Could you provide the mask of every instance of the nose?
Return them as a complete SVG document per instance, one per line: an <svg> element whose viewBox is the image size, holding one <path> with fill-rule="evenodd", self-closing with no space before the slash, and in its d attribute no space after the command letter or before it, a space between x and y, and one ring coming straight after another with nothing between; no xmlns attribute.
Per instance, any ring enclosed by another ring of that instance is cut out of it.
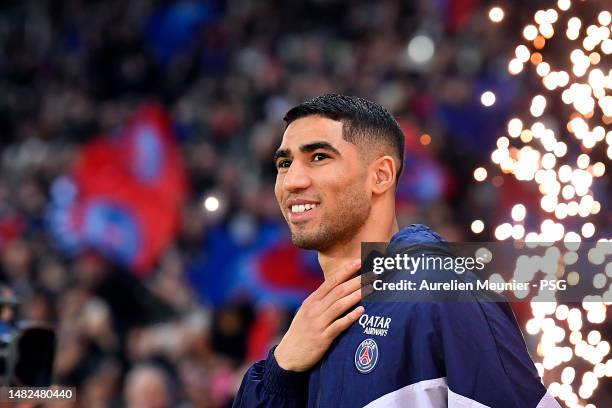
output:
<svg viewBox="0 0 612 408"><path fill-rule="evenodd" d="M311 178L306 169L302 166L295 160L284 175L283 184L283 188L287 191L292 192L296 191L303 190L309 187L311 183Z"/></svg>

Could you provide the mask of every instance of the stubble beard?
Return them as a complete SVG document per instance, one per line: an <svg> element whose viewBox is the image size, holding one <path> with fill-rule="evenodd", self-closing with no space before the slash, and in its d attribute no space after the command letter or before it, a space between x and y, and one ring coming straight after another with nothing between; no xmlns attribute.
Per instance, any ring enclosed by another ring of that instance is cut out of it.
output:
<svg viewBox="0 0 612 408"><path fill-rule="evenodd" d="M295 226L291 229L292 241L294 245L300 248L322 252L334 245L349 241L356 235L366 222L371 212L371 205L364 191L355 191L354 189L349 191L338 200L341 204L335 214L322 214L319 225L308 230L301 226Z"/></svg>

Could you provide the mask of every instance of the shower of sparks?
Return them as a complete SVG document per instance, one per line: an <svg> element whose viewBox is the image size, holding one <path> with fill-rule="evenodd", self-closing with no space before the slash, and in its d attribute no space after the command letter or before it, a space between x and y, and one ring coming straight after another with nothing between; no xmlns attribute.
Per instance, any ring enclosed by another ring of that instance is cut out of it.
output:
<svg viewBox="0 0 612 408"><path fill-rule="evenodd" d="M531 97L526 115L513 117L508 121L506 134L497 140L497 148L491 153L491 160L502 172L523 182L536 182L540 195L539 209L533 209L532 219L545 214L538 230L526 231L525 219L529 216L529 208L521 203L515 204L507 221L493 228L495 238L499 240L513 239L536 245L540 243L562 242L568 252L549 254L558 257L562 269L575 263L581 240L597 236L597 226L588 220L602 210L602 203L598 201L592 189L593 183L605 175L612 158L612 130L606 130L612 122L612 69L610 65L612 49L612 14L604 8L588 20L585 13L572 13L572 4L585 3L568 0L559 0L554 8L535 12L533 20L520 31L523 43L517 46L508 64L508 72L513 76L532 69L543 85L540 93ZM595 274L592 284L595 291L607 290L604 294L587 296L579 308L553 302L531 302L533 316L526 324L527 334L540 336L536 351L539 361L536 366L550 393L568 407L594 408L593 402L589 403L603 377L612 377L612 361L609 357L610 344L594 326L605 323L608 303L602 300L612 299L612 262L604 263L610 253L610 240L602 237L588 259L595 268L603 268L604 272ZM562 41L568 53L560 67L546 58L546 46L555 41ZM564 105L570 113L565 118L549 114L550 107ZM487 176L487 169L480 167L474 171L474 179L481 183ZM568 284L576 285L581 277L576 271L566 274ZM482 221L474 220L471 229L475 234L485 230ZM542 271L554 277L559 271Z"/></svg>

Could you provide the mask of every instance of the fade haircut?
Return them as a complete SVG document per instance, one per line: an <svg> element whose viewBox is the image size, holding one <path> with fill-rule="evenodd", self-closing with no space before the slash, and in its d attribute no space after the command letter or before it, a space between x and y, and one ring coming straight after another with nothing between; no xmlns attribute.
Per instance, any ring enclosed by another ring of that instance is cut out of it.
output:
<svg viewBox="0 0 612 408"><path fill-rule="evenodd" d="M396 175L396 187L403 168L405 141L404 135L396 119L382 106L374 102L359 97L334 94L326 94L306 101L294 107L287 112L284 118L287 127L297 119L316 115L342 122L343 126L343 139L351 143L365 147L365 151L369 151L378 146L389 147L399 161L399 165Z"/></svg>

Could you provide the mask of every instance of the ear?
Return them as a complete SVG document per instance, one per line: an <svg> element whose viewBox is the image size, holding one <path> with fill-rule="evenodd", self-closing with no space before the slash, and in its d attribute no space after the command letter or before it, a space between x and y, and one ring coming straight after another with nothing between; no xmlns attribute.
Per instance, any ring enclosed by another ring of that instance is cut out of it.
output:
<svg viewBox="0 0 612 408"><path fill-rule="evenodd" d="M371 173L373 180L372 193L379 195L384 193L394 187L396 174L396 163L392 156L386 155L380 157L373 161L371 169Z"/></svg>

